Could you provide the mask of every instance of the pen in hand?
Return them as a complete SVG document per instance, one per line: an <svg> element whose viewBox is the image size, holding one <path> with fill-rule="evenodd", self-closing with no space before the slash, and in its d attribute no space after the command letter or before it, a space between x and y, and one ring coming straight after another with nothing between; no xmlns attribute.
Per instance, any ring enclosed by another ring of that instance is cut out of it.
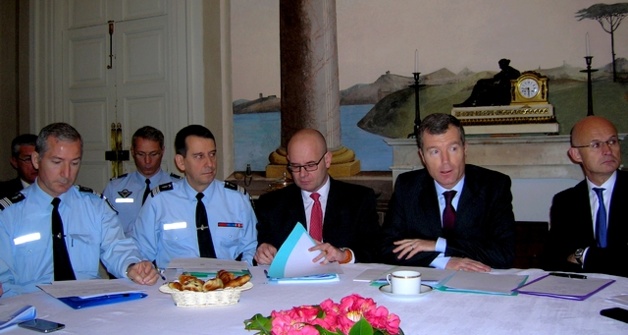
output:
<svg viewBox="0 0 628 335"><path fill-rule="evenodd" d="M155 266L155 269L157 273L158 273L162 280L166 281L166 279L164 275L163 274L163 269L161 269Z"/></svg>

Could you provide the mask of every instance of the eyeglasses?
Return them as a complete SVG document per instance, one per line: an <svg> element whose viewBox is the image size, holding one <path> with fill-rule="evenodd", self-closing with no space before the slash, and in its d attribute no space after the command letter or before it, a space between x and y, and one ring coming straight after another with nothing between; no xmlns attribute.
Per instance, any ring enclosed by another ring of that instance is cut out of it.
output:
<svg viewBox="0 0 628 335"><path fill-rule="evenodd" d="M603 144L605 144L612 148L618 146L620 140L617 138L612 138L606 141L593 141L587 145L583 145L577 146L574 145L571 147L576 148L589 148L592 150L599 150L601 149Z"/></svg>
<svg viewBox="0 0 628 335"><path fill-rule="evenodd" d="M287 168L290 172L295 173L296 173L300 172L301 168L305 169L305 171L310 172L315 171L317 170L320 163L325 156L327 152L326 151L316 163L310 163L302 165L295 165L288 163Z"/></svg>
<svg viewBox="0 0 628 335"><path fill-rule="evenodd" d="M160 152L152 152L148 153L144 152L135 152L134 155L139 158L143 159L146 157L153 159L157 158L163 154Z"/></svg>
<svg viewBox="0 0 628 335"><path fill-rule="evenodd" d="M17 157L17 161L18 160L26 164L32 164L31 156L27 156L29 157L21 158Z"/></svg>

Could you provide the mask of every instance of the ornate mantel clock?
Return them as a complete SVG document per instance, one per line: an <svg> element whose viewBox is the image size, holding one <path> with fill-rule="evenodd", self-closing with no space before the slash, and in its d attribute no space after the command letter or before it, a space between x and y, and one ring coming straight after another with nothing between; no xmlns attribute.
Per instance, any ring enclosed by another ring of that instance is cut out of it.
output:
<svg viewBox="0 0 628 335"><path fill-rule="evenodd" d="M520 104L524 105L539 104L548 104L548 78L535 71L524 71L519 78L511 80L511 104Z"/></svg>

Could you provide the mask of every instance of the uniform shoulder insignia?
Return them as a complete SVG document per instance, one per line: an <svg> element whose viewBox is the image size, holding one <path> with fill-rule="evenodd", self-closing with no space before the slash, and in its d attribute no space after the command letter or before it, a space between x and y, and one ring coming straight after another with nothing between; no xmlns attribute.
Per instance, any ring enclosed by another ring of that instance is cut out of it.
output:
<svg viewBox="0 0 628 335"><path fill-rule="evenodd" d="M180 180L182 177L176 174L172 173L170 173L170 177L175 179Z"/></svg>
<svg viewBox="0 0 628 335"><path fill-rule="evenodd" d="M17 192L17 193L9 197L7 197L0 199L0 211L1 211L7 208L12 205L17 203L25 199L25 197L21 192Z"/></svg>
<svg viewBox="0 0 628 335"><path fill-rule="evenodd" d="M173 183L171 182L167 183L162 184L155 188L151 190L151 196L153 197L159 193L163 191L169 191L173 189Z"/></svg>
<svg viewBox="0 0 628 335"><path fill-rule="evenodd" d="M246 189L243 187L234 183L227 181L225 181L224 184L224 188L233 190L241 192L241 193L246 195L247 193Z"/></svg>
<svg viewBox="0 0 628 335"><path fill-rule="evenodd" d="M110 178L110 181L127 177L128 173L124 173L126 174L118 175L120 176Z"/></svg>
<svg viewBox="0 0 628 335"><path fill-rule="evenodd" d="M80 192L91 193L100 197L101 197L101 194L88 187L78 185L79 190Z"/></svg>

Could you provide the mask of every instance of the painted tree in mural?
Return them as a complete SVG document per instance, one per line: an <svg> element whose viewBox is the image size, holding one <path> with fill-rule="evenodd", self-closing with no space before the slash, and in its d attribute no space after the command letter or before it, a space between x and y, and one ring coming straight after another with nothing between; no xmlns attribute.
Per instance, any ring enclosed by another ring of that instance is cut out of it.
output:
<svg viewBox="0 0 628 335"><path fill-rule="evenodd" d="M600 3L593 5L588 8L579 10L576 14L578 21L585 19L597 20L605 31L611 35L611 47L613 74L613 82L617 81L614 44L614 34L621 22L628 14L628 3L618 3L609 5Z"/></svg>

